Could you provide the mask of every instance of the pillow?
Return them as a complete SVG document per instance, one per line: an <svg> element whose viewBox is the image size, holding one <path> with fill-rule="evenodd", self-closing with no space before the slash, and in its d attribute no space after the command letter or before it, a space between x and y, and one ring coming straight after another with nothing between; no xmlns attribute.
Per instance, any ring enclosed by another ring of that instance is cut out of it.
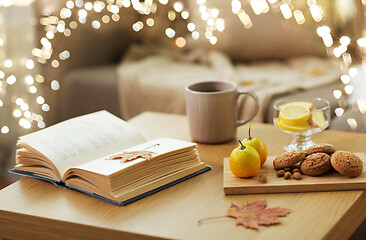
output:
<svg viewBox="0 0 366 240"><path fill-rule="evenodd" d="M195 23L200 35L198 40L189 40L189 47L194 48L214 48L227 54L231 59L239 61L248 61L268 59L283 59L296 56L307 55L326 56L326 50L321 39L316 32L317 25L310 16L305 16L306 22L302 25L298 25L295 21L293 16L290 20L285 20L280 12L272 9L267 13L259 15L255 15L248 2L242 3L242 7L250 17L253 24L250 29L246 29L239 19L238 16L232 13L231 1L207 0L205 5L209 8L215 8L219 9L219 17L225 19L225 30L222 32L215 31L214 34L218 39L216 45L212 46L204 36L205 29L207 25L201 18L196 0L189 0L187 4L190 14L190 20ZM304 8L307 9L306 0Z"/></svg>

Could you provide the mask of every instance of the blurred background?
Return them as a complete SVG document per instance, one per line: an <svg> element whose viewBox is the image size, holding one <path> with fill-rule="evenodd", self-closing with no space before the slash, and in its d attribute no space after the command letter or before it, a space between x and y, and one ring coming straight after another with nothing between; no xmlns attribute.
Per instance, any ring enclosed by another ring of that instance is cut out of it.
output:
<svg viewBox="0 0 366 240"><path fill-rule="evenodd" d="M6 173L14 164L17 138L69 118L104 109L126 120L144 111L152 111L185 114L184 87L191 82L207 80L224 80L236 82L240 88L251 89L259 96L260 110L255 121L272 123L271 107L274 100L286 96L321 96L331 102L332 120L331 129L366 133L365 115L366 109L366 0L309 0L305 1L285 0L233 0L229 1L209 0L43 0L0 0L0 189L18 178ZM239 111L241 116L245 116L252 103L246 99L242 99Z"/></svg>
<svg viewBox="0 0 366 240"><path fill-rule="evenodd" d="M103 109L127 120L144 111L154 111L185 114L184 86L194 81L213 80L235 81L240 88L252 89L260 99L261 109L255 121L262 122L272 122L271 108L273 101L284 96L321 96L330 101L332 109L332 124L329 129L359 132L365 132L366 88L364 66L366 59L366 0L309 0L305 1L283 0L233 0L229 1L209 0L105 0L101 1L85 0L0 0L0 188L17 179L6 172L14 164L17 137L73 117ZM243 99L241 103L240 115L245 116L244 106L250 105L249 100Z"/></svg>

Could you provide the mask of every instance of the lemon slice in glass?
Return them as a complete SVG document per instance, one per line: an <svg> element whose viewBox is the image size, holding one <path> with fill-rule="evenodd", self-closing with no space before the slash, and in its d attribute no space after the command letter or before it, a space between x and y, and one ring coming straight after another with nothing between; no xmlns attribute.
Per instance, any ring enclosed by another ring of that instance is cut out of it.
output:
<svg viewBox="0 0 366 240"><path fill-rule="evenodd" d="M285 124L278 118L275 119L275 124L280 128L288 131L295 132L304 132L310 129L310 125L307 122L301 125L295 126L290 126Z"/></svg>
<svg viewBox="0 0 366 240"><path fill-rule="evenodd" d="M310 111L314 109L315 108L313 104L311 102L303 101L293 101L295 102L290 102L279 106L278 108L279 110L283 110L287 107L292 106L302 106L306 108Z"/></svg>
<svg viewBox="0 0 366 240"><path fill-rule="evenodd" d="M310 124L315 128L319 127L320 128L322 129L326 127L326 122L324 114L321 110L313 110L311 113Z"/></svg>
<svg viewBox="0 0 366 240"><path fill-rule="evenodd" d="M306 124L309 119L311 115L309 109L303 106L299 105L290 105L282 109L279 113L279 118L283 124L295 127L301 126Z"/></svg>

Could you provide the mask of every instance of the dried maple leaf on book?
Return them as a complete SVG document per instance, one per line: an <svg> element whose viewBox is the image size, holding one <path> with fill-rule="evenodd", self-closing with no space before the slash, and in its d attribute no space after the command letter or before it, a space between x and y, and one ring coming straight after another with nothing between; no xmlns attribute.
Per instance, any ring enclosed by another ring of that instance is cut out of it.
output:
<svg viewBox="0 0 366 240"><path fill-rule="evenodd" d="M228 212L228 216L236 218L236 225L243 225L244 227L258 230L260 225L271 225L280 223L279 217L284 217L291 211L288 209L278 207L272 208L266 208L266 201L264 200L262 201L258 201L251 203L247 203L241 208L234 204L231 205Z"/></svg>
<svg viewBox="0 0 366 240"><path fill-rule="evenodd" d="M115 154L105 159L108 160L121 160L121 163L132 161L138 158L143 158L149 161L153 156L153 154L157 154L156 153L149 151L134 151L130 152L126 152Z"/></svg>

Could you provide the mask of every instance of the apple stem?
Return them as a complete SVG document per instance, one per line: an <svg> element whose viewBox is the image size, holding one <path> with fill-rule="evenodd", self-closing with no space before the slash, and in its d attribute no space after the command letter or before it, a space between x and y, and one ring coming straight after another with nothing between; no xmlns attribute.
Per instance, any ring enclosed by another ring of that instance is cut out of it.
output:
<svg viewBox="0 0 366 240"><path fill-rule="evenodd" d="M244 150L246 148L239 139L239 142L241 146L241 150Z"/></svg>
<svg viewBox="0 0 366 240"><path fill-rule="evenodd" d="M249 137L248 138L249 140L252 139L251 134L251 122L248 124L250 124L249 127L249 132L248 130L249 134L248 132Z"/></svg>

